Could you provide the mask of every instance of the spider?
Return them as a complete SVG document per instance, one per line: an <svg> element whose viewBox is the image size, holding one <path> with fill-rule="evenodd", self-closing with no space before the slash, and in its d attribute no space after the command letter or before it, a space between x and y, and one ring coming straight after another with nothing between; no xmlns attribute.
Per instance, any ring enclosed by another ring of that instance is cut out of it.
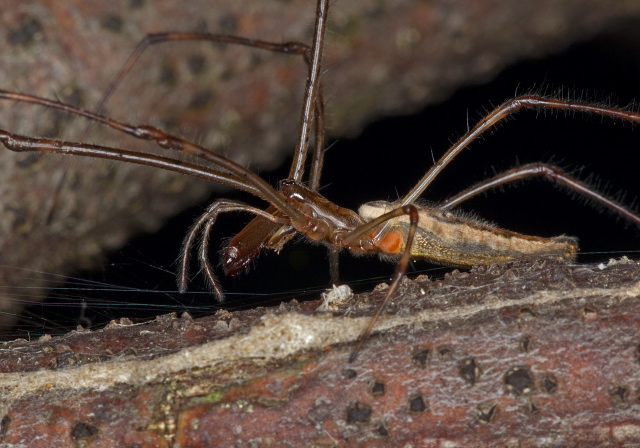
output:
<svg viewBox="0 0 640 448"><path fill-rule="evenodd" d="M313 46L298 43L274 44L258 41L247 41L250 46L303 55L309 67L309 72L296 151L289 178L275 189L254 173L200 145L168 134L151 126L126 124L83 109L26 94L0 90L0 98L40 105L83 117L137 138L154 142L165 149L187 153L202 160L203 164L195 164L168 157L145 154L105 146L23 136L0 129L0 141L10 150L48 152L81 155L129 162L161 168L195 176L242 190L265 200L271 205L265 209L223 199L214 202L198 220L186 236L180 260L178 283L181 290L186 290L189 279L189 261L194 251L215 296L222 302L224 294L217 280L214 266L209 259L210 232L219 216L224 213L243 211L257 216L225 248L223 258L224 271L232 276L241 271L264 250L278 251L297 234L327 246L332 260L332 276L336 277L338 251L346 249L357 254L377 254L384 258L399 260L385 299L362 334L358 345L350 357L353 361L388 301L395 293L411 258L424 258L441 264L464 267L518 260L530 260L546 257L572 261L577 254L577 240L564 236L545 238L517 234L451 211L459 204L485 191L523 178L543 176L577 192L640 226L640 216L554 166L540 163L524 165L502 173L473 186L435 206L427 206L418 202L419 197L448 164L474 141L501 121L522 109L573 111L591 113L632 122L640 121L639 114L611 107L535 95L523 95L503 103L472 127L438 160L409 193L394 203L378 201L364 204L357 213L331 203L317 192L323 160L324 135L322 91L320 81L321 56L329 2L322 0L318 2ZM302 183L312 125L315 125L315 142L308 186ZM204 34L191 33L188 38L206 39ZM175 36L167 35L159 39L180 39Z"/></svg>

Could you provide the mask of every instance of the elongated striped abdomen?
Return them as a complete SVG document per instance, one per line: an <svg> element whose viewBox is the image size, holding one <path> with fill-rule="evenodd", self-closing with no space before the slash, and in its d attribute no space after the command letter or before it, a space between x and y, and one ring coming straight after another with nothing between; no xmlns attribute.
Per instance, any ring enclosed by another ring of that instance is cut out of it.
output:
<svg viewBox="0 0 640 448"><path fill-rule="evenodd" d="M411 250L412 257L427 259L434 262L447 265L467 267L480 264L490 264L518 260L528 260L544 257L551 257L564 260L574 260L578 249L577 241L574 237L562 236L547 238L525 235L498 228L492 225L449 212L443 212L418 205L420 219L416 235ZM364 220L369 221L397 207L394 203L378 201L367 203L360 207L359 214ZM406 237L409 225L408 216L391 220L385 231L399 233ZM395 253L399 253L405 248L403 243Z"/></svg>

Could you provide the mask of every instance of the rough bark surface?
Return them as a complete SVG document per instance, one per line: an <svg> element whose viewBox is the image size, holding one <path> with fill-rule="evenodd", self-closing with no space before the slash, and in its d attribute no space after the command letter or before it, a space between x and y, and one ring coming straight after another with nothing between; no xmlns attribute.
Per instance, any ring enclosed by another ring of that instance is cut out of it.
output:
<svg viewBox="0 0 640 448"><path fill-rule="evenodd" d="M0 354L0 440L4 446L196 446L279 447L323 446L524 447L635 446L640 443L640 334L640 264L624 259L604 265L566 265L543 260L533 264L512 264L479 268L467 273L453 272L442 280L406 281L355 363L346 363L355 340L384 294L384 288L354 298L335 312L317 312L318 302L284 304L278 308L215 315L195 321L188 316L165 315L141 325L123 319L95 332L77 331L61 337L5 343Z"/></svg>
<svg viewBox="0 0 640 448"><path fill-rule="evenodd" d="M335 136L353 135L370 119L384 114L409 112L427 103L442 100L457 86L483 81L513 61L552 53L640 12L638 1L581 0L555 1L478 0L473 2L442 0L431 1L399 0L391 2L349 1L332 4L325 63L330 133ZM132 233L154 230L170 215L204 197L214 186L156 170L97 161L1 152L0 165L0 279L7 295L32 300L41 294L46 282L38 272L63 273L95 265L104 250L120 247ZM123 0L106 2L33 0L23 1L0 0L0 62L1 88L56 98L91 109L133 48L147 32L202 29L268 39L308 41L315 8L307 1L270 1L248 2L195 0L178 4L172 0L145 1ZM151 123L224 152L234 159L258 169L276 166L293 147L305 69L298 58L208 44L174 43L150 49L107 105L106 113L113 118L134 123ZM55 136L69 140L79 139L87 125L70 117L33 106L0 103L0 123L4 129L29 135ZM142 142L127 140L93 126L86 141L121 147L147 149ZM51 224L44 223L50 200L63 170L70 170ZM16 302L2 302L2 311L12 312ZM11 323L11 314L2 314L1 324Z"/></svg>

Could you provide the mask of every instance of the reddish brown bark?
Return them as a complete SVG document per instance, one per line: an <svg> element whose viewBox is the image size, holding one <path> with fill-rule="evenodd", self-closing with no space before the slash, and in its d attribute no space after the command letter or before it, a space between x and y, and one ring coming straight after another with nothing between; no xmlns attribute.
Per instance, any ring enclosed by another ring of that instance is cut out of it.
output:
<svg viewBox="0 0 640 448"><path fill-rule="evenodd" d="M63 337L5 344L0 355L2 393L0 397L1 441L7 444L25 443L30 446L73 446L84 443L99 446L368 446L520 446L631 446L640 443L639 391L640 265L625 260L603 265L563 265L546 261L475 269L468 273L456 272L439 281L406 281L376 333L353 364L346 363L354 342L384 291L355 297L346 316L345 308L333 314L312 312L318 302L282 305L279 309L226 313L195 321L189 317L163 316L144 326L122 321L97 332L75 332Z"/></svg>

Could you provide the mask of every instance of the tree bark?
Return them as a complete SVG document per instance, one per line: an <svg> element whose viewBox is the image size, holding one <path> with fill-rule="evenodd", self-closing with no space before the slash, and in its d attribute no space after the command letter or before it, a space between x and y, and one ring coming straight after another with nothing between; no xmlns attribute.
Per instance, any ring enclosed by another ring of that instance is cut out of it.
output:
<svg viewBox="0 0 640 448"><path fill-rule="evenodd" d="M97 446L369 446L507 446L631 446L640 443L639 391L640 329L640 264L624 259L604 265L567 265L545 260L530 264L511 264L477 268L465 273L455 271L441 280L418 279L405 281L354 364L347 361L355 341L384 295L384 285L371 293L357 296L334 312L317 312L320 302L288 303L276 308L219 314L194 321L190 316L164 315L149 323L136 326L125 319L94 332L78 330L62 337L5 343L0 354L0 439L7 445L24 443L31 447L92 445Z"/></svg>

